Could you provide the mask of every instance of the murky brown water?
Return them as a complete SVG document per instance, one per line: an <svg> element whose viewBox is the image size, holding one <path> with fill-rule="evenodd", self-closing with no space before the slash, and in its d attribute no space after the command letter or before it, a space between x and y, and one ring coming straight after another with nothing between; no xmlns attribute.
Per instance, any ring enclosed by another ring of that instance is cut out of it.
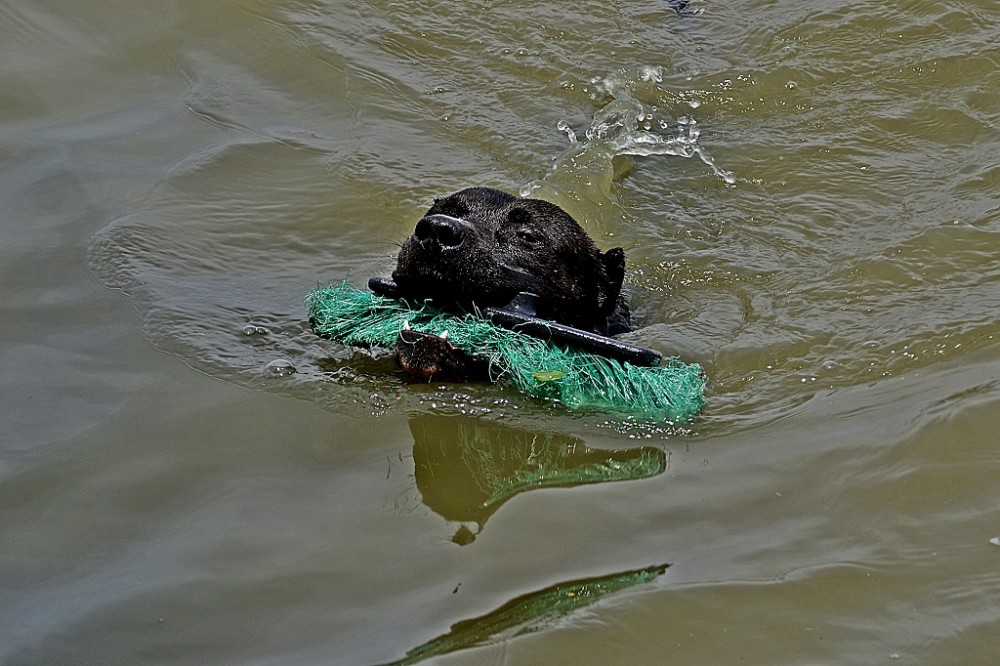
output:
<svg viewBox="0 0 1000 666"><path fill-rule="evenodd" d="M0 662L7 664L370 664L404 660L444 664L996 664L1000 648L1000 11L994 0L943 3L701 2L701 15L678 16L663 2L259 2L64 3L25 0L0 6L0 405ZM634 340L705 365L710 385L705 415L683 426L637 423L608 414L576 414L493 385L409 385L390 362L322 342L306 330L302 299L315 284L386 273L397 245L432 198L469 185L491 185L547 198L568 208L603 245L626 247L633 303L645 326ZM278 358L299 370L282 378L264 370Z"/></svg>

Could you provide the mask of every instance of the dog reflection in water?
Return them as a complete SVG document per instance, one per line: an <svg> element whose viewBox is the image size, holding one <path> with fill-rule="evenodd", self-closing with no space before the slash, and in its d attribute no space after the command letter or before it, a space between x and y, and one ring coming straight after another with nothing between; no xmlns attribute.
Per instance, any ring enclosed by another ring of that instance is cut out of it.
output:
<svg viewBox="0 0 1000 666"><path fill-rule="evenodd" d="M639 447L610 450L588 448L581 439L563 434L524 430L473 417L419 415L411 418L410 427L414 440L413 454L416 484L425 505L447 520L461 523L452 540L461 545L471 543L493 513L515 495L535 489L632 480L663 474L667 465L666 453L657 447Z"/></svg>

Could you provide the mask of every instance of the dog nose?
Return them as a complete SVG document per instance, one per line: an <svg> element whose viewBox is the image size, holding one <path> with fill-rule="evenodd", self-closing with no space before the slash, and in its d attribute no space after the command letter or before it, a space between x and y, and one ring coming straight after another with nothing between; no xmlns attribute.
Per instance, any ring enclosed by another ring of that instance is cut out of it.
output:
<svg viewBox="0 0 1000 666"><path fill-rule="evenodd" d="M429 240L436 241L442 248L452 248L460 246L469 235L472 226L464 220L446 215L440 214L436 214L423 217L417 224L413 235L420 241Z"/></svg>

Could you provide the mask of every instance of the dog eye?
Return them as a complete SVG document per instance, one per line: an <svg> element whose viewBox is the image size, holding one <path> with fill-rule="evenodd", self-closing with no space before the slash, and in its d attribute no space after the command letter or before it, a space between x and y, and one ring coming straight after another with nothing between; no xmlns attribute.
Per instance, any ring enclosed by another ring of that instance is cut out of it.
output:
<svg viewBox="0 0 1000 666"><path fill-rule="evenodd" d="M518 239L528 244L535 244L539 242L540 238L538 234L531 229L522 227L516 230L516 235Z"/></svg>

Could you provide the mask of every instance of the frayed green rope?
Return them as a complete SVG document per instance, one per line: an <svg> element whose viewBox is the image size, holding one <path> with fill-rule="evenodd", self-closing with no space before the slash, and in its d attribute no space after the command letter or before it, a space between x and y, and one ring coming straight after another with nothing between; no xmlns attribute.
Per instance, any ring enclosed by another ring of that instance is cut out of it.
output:
<svg viewBox="0 0 1000 666"><path fill-rule="evenodd" d="M346 281L317 289L307 295L306 302L312 327L317 334L345 345L393 347L405 321L415 331L439 335L448 330L448 341L459 349L488 361L492 378L496 381L508 380L520 391L536 397L558 401L573 409L597 409L619 411L654 420L685 421L699 412L704 404L705 379L699 364L687 364L675 358L664 358L657 367L641 367L555 344L498 326L483 318L472 315L458 316L444 313L426 305L414 307L404 301L386 298L358 288Z"/></svg>

